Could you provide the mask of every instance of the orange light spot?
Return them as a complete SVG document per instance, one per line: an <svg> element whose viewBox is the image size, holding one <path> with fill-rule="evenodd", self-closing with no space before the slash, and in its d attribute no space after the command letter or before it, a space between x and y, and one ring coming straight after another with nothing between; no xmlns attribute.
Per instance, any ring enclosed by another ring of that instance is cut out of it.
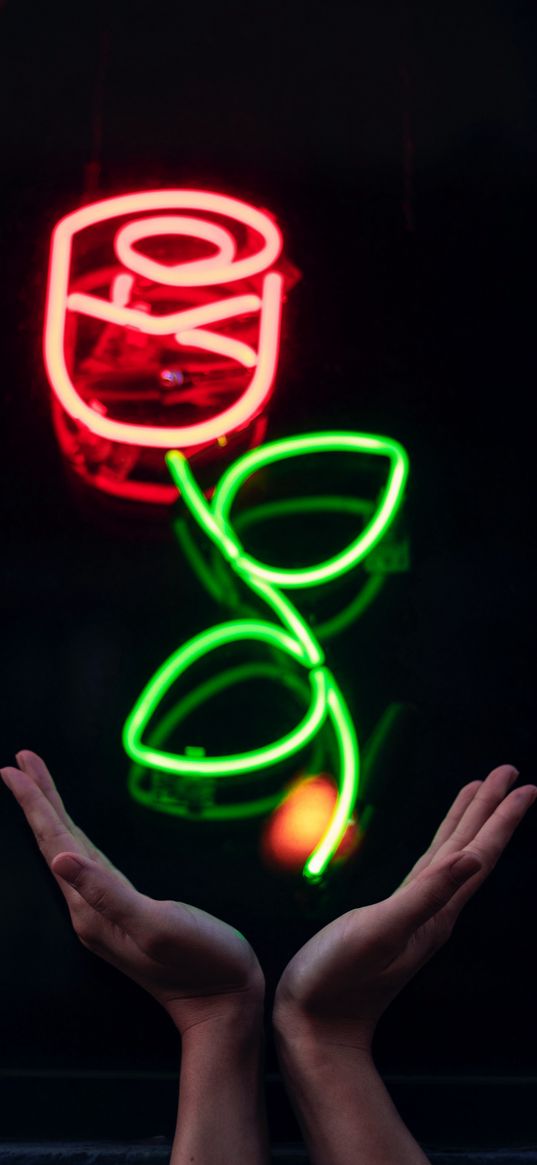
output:
<svg viewBox="0 0 537 1165"><path fill-rule="evenodd" d="M299 871L325 831L333 813L338 794L336 784L328 774L323 774L301 777L293 783L282 801L266 824L261 843L262 857L268 865L291 871ZM347 860L357 849L361 836L357 821L352 818L333 859L337 862Z"/></svg>

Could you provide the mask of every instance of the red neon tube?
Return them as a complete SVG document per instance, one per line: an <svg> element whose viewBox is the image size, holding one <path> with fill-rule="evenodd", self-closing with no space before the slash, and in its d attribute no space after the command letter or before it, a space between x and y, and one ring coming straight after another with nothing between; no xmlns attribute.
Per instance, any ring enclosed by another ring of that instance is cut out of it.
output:
<svg viewBox="0 0 537 1165"><path fill-rule="evenodd" d="M103 200L70 213L57 224L52 237L45 318L44 359L55 405L56 429L65 452L84 448L77 460L104 458L108 443L141 451L177 449L195 452L244 429L262 411L273 389L278 359L282 297L290 266L282 273L282 235L269 214L237 199L207 191L177 189L140 192ZM101 486L102 473L92 471L94 484ZM125 481L117 492L133 496Z"/></svg>

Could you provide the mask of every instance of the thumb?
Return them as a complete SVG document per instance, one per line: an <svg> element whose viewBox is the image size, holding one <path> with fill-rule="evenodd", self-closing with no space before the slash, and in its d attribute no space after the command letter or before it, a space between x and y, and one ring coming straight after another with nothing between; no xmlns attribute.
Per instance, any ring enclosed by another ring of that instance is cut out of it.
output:
<svg viewBox="0 0 537 1165"><path fill-rule="evenodd" d="M52 871L64 881L68 882L92 908L107 919L125 929L129 929L140 917L140 908L143 902L143 897L130 884L126 884L115 872L88 858L75 854L66 852L56 856L51 864Z"/></svg>
<svg viewBox="0 0 537 1165"><path fill-rule="evenodd" d="M464 883L481 869L481 861L477 855L469 851L459 851L440 863L432 863L394 897L394 907L397 912L397 924L405 933L412 932L427 922L443 909Z"/></svg>

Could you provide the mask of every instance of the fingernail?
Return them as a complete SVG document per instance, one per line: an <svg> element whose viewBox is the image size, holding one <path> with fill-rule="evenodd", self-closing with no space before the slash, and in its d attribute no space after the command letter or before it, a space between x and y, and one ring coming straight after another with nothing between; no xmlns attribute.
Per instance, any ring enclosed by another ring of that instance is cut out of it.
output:
<svg viewBox="0 0 537 1165"><path fill-rule="evenodd" d="M57 865L53 867L54 871L64 880L70 882L75 880L83 868L83 863L79 861L74 857L70 855L62 856L59 865L61 865L61 870Z"/></svg>
<svg viewBox="0 0 537 1165"><path fill-rule="evenodd" d="M450 868L451 875L456 877L457 880L464 881L472 875L478 872L481 868L481 863L479 859L475 854L465 853L458 858Z"/></svg>

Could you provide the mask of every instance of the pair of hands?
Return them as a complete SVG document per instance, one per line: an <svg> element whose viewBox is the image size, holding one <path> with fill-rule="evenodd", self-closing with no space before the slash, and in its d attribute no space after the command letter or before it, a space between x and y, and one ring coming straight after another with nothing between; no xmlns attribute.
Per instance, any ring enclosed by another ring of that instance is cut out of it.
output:
<svg viewBox="0 0 537 1165"><path fill-rule="evenodd" d="M475 781L462 788L424 855L420 858L400 887L384 901L352 910L331 922L302 947L283 972L275 996L274 1022L292 1038L310 1038L369 1049L377 1021L396 994L448 938L462 908L490 873L522 818L537 797L535 785L510 790L519 773L507 764L494 770L485 781ZM235 1022L261 1011L265 979L253 949L239 931L201 910L181 902L155 900L137 891L69 817L44 761L30 750L17 753L18 768L6 767L0 773L25 815L45 860L66 900L73 926L83 945L138 983L166 1009L182 1035L192 1027L226 1017Z"/></svg>

